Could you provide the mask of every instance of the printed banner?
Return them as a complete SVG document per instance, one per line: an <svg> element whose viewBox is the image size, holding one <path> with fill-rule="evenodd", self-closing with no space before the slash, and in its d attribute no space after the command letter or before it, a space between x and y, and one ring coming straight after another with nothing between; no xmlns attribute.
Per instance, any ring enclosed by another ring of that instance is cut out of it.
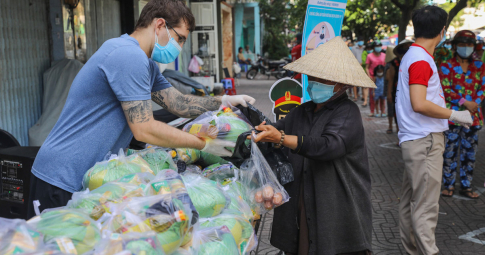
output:
<svg viewBox="0 0 485 255"><path fill-rule="evenodd" d="M290 111L292 109L299 106L301 104L302 96L302 88L301 84L297 81L293 79L287 77L279 80L275 82L272 86L269 91L269 97L272 102L273 106L274 122L284 118Z"/></svg>
<svg viewBox="0 0 485 255"><path fill-rule="evenodd" d="M307 53L309 53L319 46L333 38L341 35L341 30L347 2L347 0L309 0L305 18L302 41L302 51L301 55L303 56ZM303 103L311 100L307 91L308 80L306 75L302 75L303 91Z"/></svg>

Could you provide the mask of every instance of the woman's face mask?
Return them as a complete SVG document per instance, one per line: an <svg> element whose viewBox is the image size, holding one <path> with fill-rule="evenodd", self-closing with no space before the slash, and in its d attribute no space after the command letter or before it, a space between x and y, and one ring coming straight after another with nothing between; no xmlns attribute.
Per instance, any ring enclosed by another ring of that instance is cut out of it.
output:
<svg viewBox="0 0 485 255"><path fill-rule="evenodd" d="M474 51L474 47L467 46L461 47L463 46L458 46L456 51L458 55L462 58L469 58L470 56Z"/></svg>
<svg viewBox="0 0 485 255"><path fill-rule="evenodd" d="M335 85L330 85L313 81L308 81L308 85L307 90L309 94L309 95L313 102L319 104L319 103L323 103L329 100L332 96L336 94L336 92L334 92Z"/></svg>
<svg viewBox="0 0 485 255"><path fill-rule="evenodd" d="M382 72L377 72L376 75L380 77L381 77L385 74Z"/></svg>
<svg viewBox="0 0 485 255"><path fill-rule="evenodd" d="M380 53L382 51L382 47L378 46L380 47L375 47L374 50L376 53Z"/></svg>

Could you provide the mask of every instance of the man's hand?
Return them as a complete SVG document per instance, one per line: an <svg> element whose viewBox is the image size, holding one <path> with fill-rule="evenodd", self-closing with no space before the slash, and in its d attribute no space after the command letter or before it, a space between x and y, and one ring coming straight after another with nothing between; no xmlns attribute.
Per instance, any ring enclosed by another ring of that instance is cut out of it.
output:
<svg viewBox="0 0 485 255"><path fill-rule="evenodd" d="M476 112L478 109L478 104L476 102L470 101L465 101L467 102L463 103L463 107L464 105L468 111L472 113Z"/></svg>
<svg viewBox="0 0 485 255"><path fill-rule="evenodd" d="M234 148L236 144L234 142L222 140L220 139L207 139L206 142L205 146L201 151L209 153L217 156L224 157L230 157L232 156L232 152L225 148Z"/></svg>
<svg viewBox="0 0 485 255"><path fill-rule="evenodd" d="M456 111L452 110L452 113L449 119L451 121L464 126L468 128L473 122L470 112L466 110L464 111Z"/></svg>
<svg viewBox="0 0 485 255"><path fill-rule="evenodd" d="M233 106L241 105L245 107L247 107L247 102L251 104L254 104L256 100L253 98L249 96L245 95L237 95L233 96L225 95L222 98L222 104L225 105L228 103Z"/></svg>

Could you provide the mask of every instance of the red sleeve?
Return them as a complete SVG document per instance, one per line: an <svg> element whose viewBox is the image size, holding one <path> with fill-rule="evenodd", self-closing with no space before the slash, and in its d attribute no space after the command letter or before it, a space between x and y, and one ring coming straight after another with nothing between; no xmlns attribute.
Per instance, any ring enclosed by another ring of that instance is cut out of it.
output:
<svg viewBox="0 0 485 255"><path fill-rule="evenodd" d="M428 62L421 60L423 61L418 61L412 64L411 65L408 70L409 76L409 85L416 84L425 85L423 86L428 86L429 79L430 79L433 74L433 72Z"/></svg>

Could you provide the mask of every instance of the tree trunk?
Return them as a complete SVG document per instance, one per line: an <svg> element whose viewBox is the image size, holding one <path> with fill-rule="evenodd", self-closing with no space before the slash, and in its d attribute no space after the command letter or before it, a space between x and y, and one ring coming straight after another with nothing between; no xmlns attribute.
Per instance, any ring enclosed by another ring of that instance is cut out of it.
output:
<svg viewBox="0 0 485 255"><path fill-rule="evenodd" d="M456 4L450 11L448 15L448 19L447 21L445 30L447 30L451 22L458 13L459 12L466 7L467 7L467 0L459 0Z"/></svg>
<svg viewBox="0 0 485 255"><path fill-rule="evenodd" d="M398 25L399 27L398 36L398 40L399 42L405 39L406 35L406 30L410 20L411 20L412 8L405 8L407 9L402 9L401 12L402 12L401 19Z"/></svg>

